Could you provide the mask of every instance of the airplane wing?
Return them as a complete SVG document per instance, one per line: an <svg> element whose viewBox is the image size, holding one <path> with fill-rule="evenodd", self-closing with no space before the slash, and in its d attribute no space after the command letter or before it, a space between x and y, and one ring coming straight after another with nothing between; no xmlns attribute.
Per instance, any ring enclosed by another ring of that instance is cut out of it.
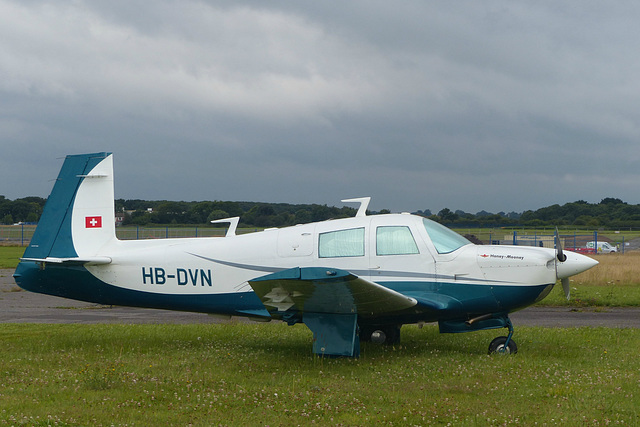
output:
<svg viewBox="0 0 640 427"><path fill-rule="evenodd" d="M343 270L326 268L309 267L307 268L294 268L260 277L248 282L273 317L279 317L289 310L302 313L351 314L356 314L364 316L372 316L394 312L416 306L417 300L370 281L364 279Z"/></svg>

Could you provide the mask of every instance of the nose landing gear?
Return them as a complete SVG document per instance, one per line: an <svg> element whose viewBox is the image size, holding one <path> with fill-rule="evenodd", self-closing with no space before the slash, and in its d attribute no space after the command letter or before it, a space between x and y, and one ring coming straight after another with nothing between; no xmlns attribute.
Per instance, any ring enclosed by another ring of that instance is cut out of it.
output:
<svg viewBox="0 0 640 427"><path fill-rule="evenodd" d="M511 339L514 331L513 326L509 318L506 316L506 326L509 331L508 336L501 336L496 338L492 340L489 346L488 354L513 354L517 353L517 347L516 342Z"/></svg>
<svg viewBox="0 0 640 427"><path fill-rule="evenodd" d="M501 354L513 354L517 353L517 346L515 342L507 337L503 336L498 337L491 341L488 352L490 354L498 353Z"/></svg>

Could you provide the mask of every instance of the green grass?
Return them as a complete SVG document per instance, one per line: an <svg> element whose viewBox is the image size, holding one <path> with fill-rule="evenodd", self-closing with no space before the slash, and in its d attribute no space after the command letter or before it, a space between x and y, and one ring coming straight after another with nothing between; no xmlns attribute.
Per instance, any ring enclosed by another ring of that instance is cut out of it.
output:
<svg viewBox="0 0 640 427"><path fill-rule="evenodd" d="M570 282L571 286L571 291L570 298L567 302L561 283L559 281L549 295L543 300L535 304L538 306L557 306L580 307L640 307L640 285L636 284L622 285L618 284L604 285L598 285Z"/></svg>
<svg viewBox="0 0 640 427"><path fill-rule="evenodd" d="M17 246L0 246L0 268L6 269L8 268L15 269L26 248Z"/></svg>
<svg viewBox="0 0 640 427"><path fill-rule="evenodd" d="M311 334L305 327L270 324L190 325L2 325L2 357L0 361L0 424L21 425L306 425L442 425L561 424L580 425L636 422L640 411L639 374L637 359L640 337L639 330L594 328L567 329L517 328L515 337L520 347L518 355L485 355L489 340L503 331L486 331L468 334L440 335L434 326L403 328L403 343L393 348L364 343L360 359L324 359L311 355Z"/></svg>
<svg viewBox="0 0 640 427"><path fill-rule="evenodd" d="M520 353L510 356L486 356L489 340L506 331L484 331L467 334L440 335L435 326L404 326L402 344L391 348L364 343L360 359L322 359L311 354L311 333L302 325L236 323L227 325L50 325L0 324L0 425L191 425L406 425L447 424L458 425L547 424L594 425L637 422L640 404L637 350L640 346L640 329L575 328L563 329L517 327L515 337ZM576 278L568 304L559 285L541 304L578 306L640 306L640 287L633 281ZM24 248L0 247L0 268L14 268Z"/></svg>

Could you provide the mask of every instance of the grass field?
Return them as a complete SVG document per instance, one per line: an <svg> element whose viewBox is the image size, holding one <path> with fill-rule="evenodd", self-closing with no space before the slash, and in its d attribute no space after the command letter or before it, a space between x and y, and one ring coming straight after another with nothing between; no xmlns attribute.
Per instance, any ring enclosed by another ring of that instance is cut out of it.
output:
<svg viewBox="0 0 640 427"><path fill-rule="evenodd" d="M640 374L636 357L640 339L639 330L594 328L568 329L518 328L517 337L521 351L513 356L486 356L486 348L495 331L466 334L440 335L435 327L404 327L402 344L392 348L364 343L360 359L323 359L310 355L311 333L301 325L290 327L283 324L239 324L224 325L3 325L0 388L0 425L288 425L472 425L535 424L602 425L613 423L635 424L640 411Z"/></svg>
<svg viewBox="0 0 640 427"><path fill-rule="evenodd" d="M24 254L25 247L13 246L0 246L0 268L6 269L8 268L15 269L19 261L19 258Z"/></svg>
<svg viewBox="0 0 640 427"><path fill-rule="evenodd" d="M2 324L0 336L0 425L347 425L454 425L555 424L578 425L637 424L640 411L640 373L636 351L640 346L640 330L635 329L518 327L515 336L520 352L514 356L486 355L489 341L505 331L483 331L470 334L439 334L436 326L430 324L421 329L412 325L403 327L402 344L392 347L363 343L360 359L323 359L311 354L311 332L302 325L234 323L225 325L102 325ZM621 255L598 255L599 266L572 279L572 305L640 305L640 252ZM24 248L0 247L0 268L14 268ZM559 285L542 304L566 304Z"/></svg>
<svg viewBox="0 0 640 427"><path fill-rule="evenodd" d="M608 254L591 256L600 263L595 267L585 272L570 278L571 294L571 299L567 302L561 285L556 286L548 297L538 304L543 305L553 305L581 307L588 306L640 306L640 251L631 251L624 254Z"/></svg>

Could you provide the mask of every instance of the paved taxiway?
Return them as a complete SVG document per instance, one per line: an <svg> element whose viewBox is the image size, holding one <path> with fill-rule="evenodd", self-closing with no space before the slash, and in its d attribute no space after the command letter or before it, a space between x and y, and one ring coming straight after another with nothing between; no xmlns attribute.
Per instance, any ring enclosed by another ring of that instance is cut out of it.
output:
<svg viewBox="0 0 640 427"><path fill-rule="evenodd" d="M15 283L12 277L13 270L1 269L0 274L0 323L171 323L220 323L221 318L204 314L113 306L105 306L23 291ZM640 308L608 308L601 311L586 309L577 311L569 308L531 307L510 315L515 326L521 325L551 327L572 327L589 326L593 327L640 328Z"/></svg>

